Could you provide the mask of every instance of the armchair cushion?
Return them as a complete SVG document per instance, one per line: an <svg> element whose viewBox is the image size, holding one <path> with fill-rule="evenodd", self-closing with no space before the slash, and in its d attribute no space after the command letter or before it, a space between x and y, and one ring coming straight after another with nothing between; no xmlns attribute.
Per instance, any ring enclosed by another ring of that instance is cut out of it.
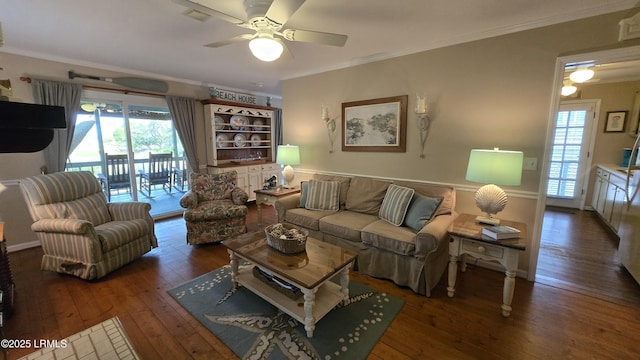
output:
<svg viewBox="0 0 640 360"><path fill-rule="evenodd" d="M229 200L213 200L209 201L200 202L196 208L185 211L183 218L188 221L203 221L225 219L236 217L244 217L247 213L247 207L243 205L235 205Z"/></svg>
<svg viewBox="0 0 640 360"><path fill-rule="evenodd" d="M75 181L71 182L63 173L58 173L43 177L31 177L24 190L30 195L31 203L30 211L34 220L50 218L69 218L86 220L96 225L104 223L111 220L100 184L92 173L81 173L74 177Z"/></svg>
<svg viewBox="0 0 640 360"><path fill-rule="evenodd" d="M213 200L230 199L233 191L236 187L237 181L237 171L232 171L214 175L198 173L191 173L192 190L197 196L198 202Z"/></svg>
<svg viewBox="0 0 640 360"><path fill-rule="evenodd" d="M95 227L103 252L107 253L122 246L127 243L133 238L138 238L143 236L149 232L149 225L142 219L132 219L134 220L120 221L112 221Z"/></svg>

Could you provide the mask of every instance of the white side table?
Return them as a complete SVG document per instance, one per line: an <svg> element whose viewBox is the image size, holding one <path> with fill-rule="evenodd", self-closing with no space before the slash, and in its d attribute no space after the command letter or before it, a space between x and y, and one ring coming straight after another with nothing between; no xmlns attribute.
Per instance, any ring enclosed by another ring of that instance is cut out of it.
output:
<svg viewBox="0 0 640 360"><path fill-rule="evenodd" d="M258 226L262 226L262 210L261 206L266 205L273 206L279 198L300 192L300 188L290 189L280 189L268 190L255 190L256 197L256 201L258 220Z"/></svg>
<svg viewBox="0 0 640 360"><path fill-rule="evenodd" d="M461 261L461 272L466 271L466 255L479 259L499 262L505 269L505 276L503 288L502 316L506 317L510 316L515 284L515 277L518 267L519 252L526 250L527 237L525 224L518 222L502 220L500 225L506 225L517 228L521 231L520 238L501 240L493 240L482 235L482 227L491 225L483 225L475 222L475 215L461 214L454 222L449 230L450 238L449 251L450 259L448 271L448 296L453 298L455 291L455 285L457 274L457 261Z"/></svg>

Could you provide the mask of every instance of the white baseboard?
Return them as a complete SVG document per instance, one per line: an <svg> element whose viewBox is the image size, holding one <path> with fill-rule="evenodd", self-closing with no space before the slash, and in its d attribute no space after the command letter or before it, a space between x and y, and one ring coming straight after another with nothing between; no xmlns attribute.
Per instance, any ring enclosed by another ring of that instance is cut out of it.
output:
<svg viewBox="0 0 640 360"><path fill-rule="evenodd" d="M9 253L27 249L41 246L41 242L39 240L35 240L35 241L23 243L15 245L11 245L7 246L7 252L10 252Z"/></svg>

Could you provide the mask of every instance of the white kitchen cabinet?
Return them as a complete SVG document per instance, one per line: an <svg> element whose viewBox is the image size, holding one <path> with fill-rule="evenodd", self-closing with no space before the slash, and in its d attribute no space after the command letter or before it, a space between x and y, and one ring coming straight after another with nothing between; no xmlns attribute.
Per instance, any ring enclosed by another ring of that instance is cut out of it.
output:
<svg viewBox="0 0 640 360"><path fill-rule="evenodd" d="M279 169L279 165L272 163L266 163L262 164L254 164L242 166L229 166L209 167L209 172L212 174L216 174L235 170L238 174L238 181L237 186L244 190L249 196L249 201L254 201L256 198L255 190L259 190L263 188L264 180L275 175L278 179L277 183L279 184L280 176L276 169Z"/></svg>
<svg viewBox="0 0 640 360"><path fill-rule="evenodd" d="M606 167L599 166L596 170L596 178L592 198L592 206L603 222L612 230L617 233L622 214L623 207L625 203L624 179L614 169L610 169Z"/></svg>

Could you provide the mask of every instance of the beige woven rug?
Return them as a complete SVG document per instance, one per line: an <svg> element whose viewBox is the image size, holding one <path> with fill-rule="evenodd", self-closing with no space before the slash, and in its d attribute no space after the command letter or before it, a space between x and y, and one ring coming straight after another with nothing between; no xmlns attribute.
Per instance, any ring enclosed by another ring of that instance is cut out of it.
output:
<svg viewBox="0 0 640 360"><path fill-rule="evenodd" d="M135 360L139 359L118 318L114 317L92 327L71 336L63 340L58 341L51 347L45 347L40 350L19 359L20 360L77 360L100 359L100 360L119 359Z"/></svg>

